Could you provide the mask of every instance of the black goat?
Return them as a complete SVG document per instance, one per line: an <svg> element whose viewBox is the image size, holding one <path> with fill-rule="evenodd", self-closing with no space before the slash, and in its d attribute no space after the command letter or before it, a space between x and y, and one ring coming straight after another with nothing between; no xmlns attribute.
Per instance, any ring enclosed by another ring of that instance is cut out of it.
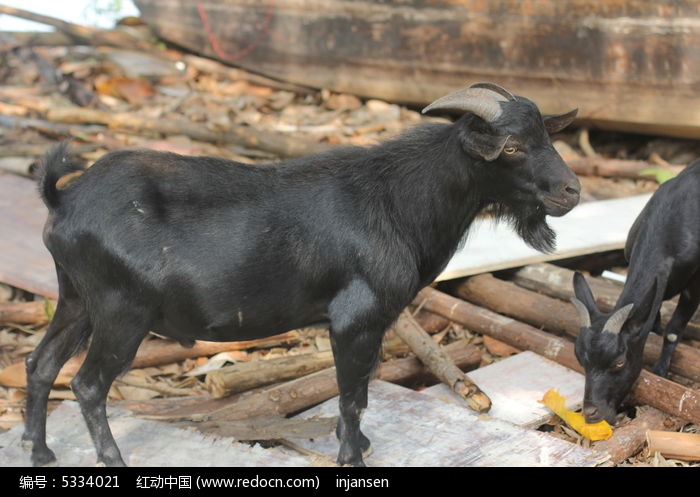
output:
<svg viewBox="0 0 700 497"><path fill-rule="evenodd" d="M649 331L660 326L659 310L663 301L680 294L679 302L663 333L664 341L660 356L652 371L661 376L667 376L673 353L700 301L700 161L695 161L674 178L661 185L638 216L629 232L625 248L625 256L629 263L627 279L613 311L607 315L599 311L589 286L581 273L574 274L574 286L576 297L572 301L580 314L581 330L576 342L576 355L585 370L584 414L588 423L604 419L611 423L615 422L617 410L628 394L641 371L643 363L643 350Z"/></svg>
<svg viewBox="0 0 700 497"><path fill-rule="evenodd" d="M424 109L458 110L466 114L454 124L429 123L388 142L369 148L341 148L309 157L256 167L214 158L192 157L149 151L120 151L107 154L83 173L67 159L64 145L50 151L45 159L39 188L50 211L43 238L55 261L61 297L45 338L27 360L28 388L25 440L31 446L34 465L52 463L56 458L44 441L48 391L62 364L91 338L84 364L71 383L96 448L98 465L124 465L107 423L105 400L112 381L129 366L141 341L151 329L190 345L194 339L221 341L258 338L321 322L329 324L340 395L339 464L363 465L362 453L371 445L360 429L360 411L367 406L367 388L384 332L424 286L432 282L449 261L476 215L491 206L499 217L510 220L527 243L540 250L553 250L555 235L546 222L546 215L563 216L578 203L580 183L551 145L548 133L559 131L571 122L576 112L543 118L534 103L487 82L445 96Z"/></svg>

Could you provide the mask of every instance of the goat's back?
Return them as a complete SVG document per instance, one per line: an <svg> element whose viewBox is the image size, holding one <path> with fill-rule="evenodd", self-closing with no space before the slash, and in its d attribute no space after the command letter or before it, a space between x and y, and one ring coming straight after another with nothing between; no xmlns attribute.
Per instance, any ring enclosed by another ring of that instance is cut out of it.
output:
<svg viewBox="0 0 700 497"><path fill-rule="evenodd" d="M668 287L665 298L675 295L682 290L687 278L696 273L700 268L700 159L689 165L676 177L661 184L637 218L629 232L625 249L625 255L630 264L631 277L636 272L668 271Z"/></svg>

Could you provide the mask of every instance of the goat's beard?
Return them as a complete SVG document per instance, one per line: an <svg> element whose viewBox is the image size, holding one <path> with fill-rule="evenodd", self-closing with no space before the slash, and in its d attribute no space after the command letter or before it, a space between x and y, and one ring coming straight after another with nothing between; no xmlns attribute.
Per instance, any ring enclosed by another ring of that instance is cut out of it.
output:
<svg viewBox="0 0 700 497"><path fill-rule="evenodd" d="M528 206L516 206L512 207L504 204L494 204L487 210L498 219L508 222L525 243L536 250L545 253L550 253L554 251L556 247L556 234L546 221L546 215L543 207L538 205L534 207Z"/></svg>

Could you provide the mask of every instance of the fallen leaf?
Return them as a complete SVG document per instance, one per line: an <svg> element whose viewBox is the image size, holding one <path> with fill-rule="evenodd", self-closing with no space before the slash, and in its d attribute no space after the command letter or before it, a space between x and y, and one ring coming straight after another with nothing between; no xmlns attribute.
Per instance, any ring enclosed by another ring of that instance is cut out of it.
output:
<svg viewBox="0 0 700 497"><path fill-rule="evenodd" d="M150 82L148 80L140 78L116 77L104 77L95 79L95 85L96 89L99 94L119 98L133 104L138 104L149 98L153 97L156 93Z"/></svg>

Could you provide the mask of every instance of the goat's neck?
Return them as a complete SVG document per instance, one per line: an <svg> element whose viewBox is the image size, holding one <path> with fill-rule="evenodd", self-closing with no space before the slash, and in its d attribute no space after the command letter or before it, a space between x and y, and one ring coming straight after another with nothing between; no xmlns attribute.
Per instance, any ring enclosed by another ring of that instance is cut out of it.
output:
<svg viewBox="0 0 700 497"><path fill-rule="evenodd" d="M397 226L398 234L413 253L423 284L430 283L444 267L456 250L473 220L484 206L472 173L464 158L451 126L441 129L436 127L431 135L417 147L402 151L403 157L391 156L393 167L388 176L389 187L384 200L385 207L390 210Z"/></svg>

